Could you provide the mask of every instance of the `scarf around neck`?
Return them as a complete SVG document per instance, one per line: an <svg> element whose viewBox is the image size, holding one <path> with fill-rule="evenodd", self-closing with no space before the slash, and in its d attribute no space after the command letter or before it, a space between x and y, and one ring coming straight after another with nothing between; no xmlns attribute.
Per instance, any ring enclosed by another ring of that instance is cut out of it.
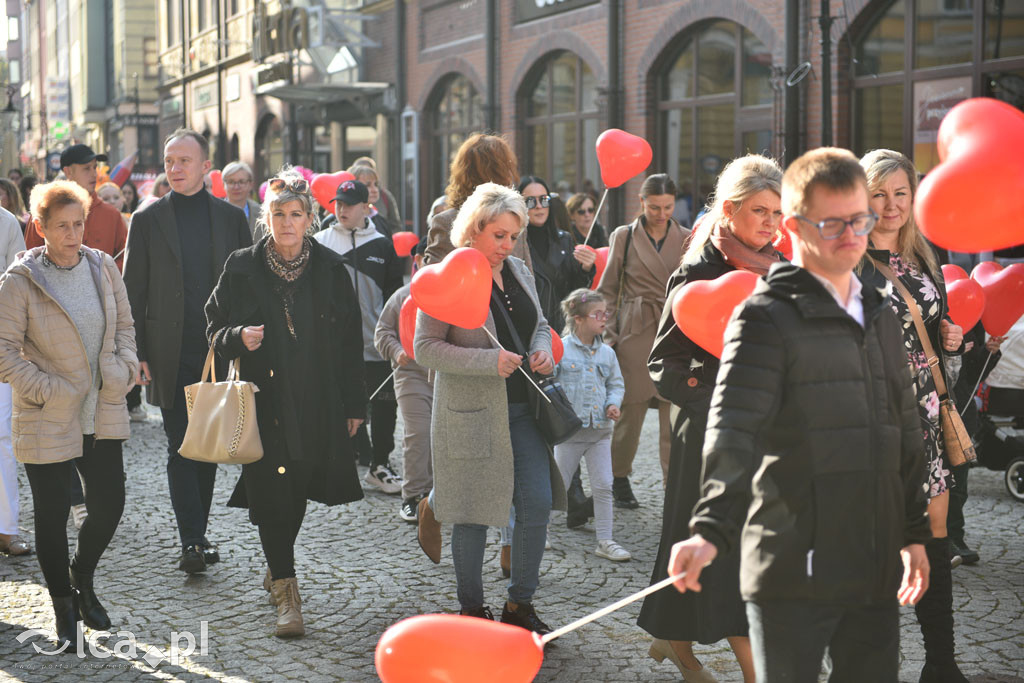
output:
<svg viewBox="0 0 1024 683"><path fill-rule="evenodd" d="M714 246L721 252L726 263L738 269L746 270L761 276L766 275L771 265L779 261L780 257L770 242L759 250L755 250L743 243L727 225L717 225L712 230L710 238Z"/></svg>
<svg viewBox="0 0 1024 683"><path fill-rule="evenodd" d="M274 277L272 281L272 288L281 301L289 333L293 340L298 340L292 315L292 309L294 302L294 297L299 285L299 280L309 265L311 253L311 240L307 235L303 238L301 251L298 257L290 261L285 260L275 248L272 235L264 246L264 260L269 271Z"/></svg>

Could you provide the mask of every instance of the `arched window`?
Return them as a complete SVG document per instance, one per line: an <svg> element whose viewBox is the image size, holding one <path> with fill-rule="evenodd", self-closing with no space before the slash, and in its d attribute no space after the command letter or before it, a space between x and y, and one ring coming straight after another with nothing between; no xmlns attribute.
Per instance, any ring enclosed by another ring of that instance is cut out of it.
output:
<svg viewBox="0 0 1024 683"><path fill-rule="evenodd" d="M920 172L926 172L938 163L936 144L939 123L949 109L961 100L980 95L1000 99L1024 108L1024 3L1001 0L899 0L883 3L874 19L854 42L852 148L858 155L875 148L892 148L911 156Z"/></svg>
<svg viewBox="0 0 1024 683"><path fill-rule="evenodd" d="M284 162L284 143L282 134L283 128L279 119L272 114L267 114L261 121L257 129L256 142L256 173L258 179L266 179L271 177L280 169Z"/></svg>
<svg viewBox="0 0 1024 683"><path fill-rule="evenodd" d="M772 65L771 53L765 44L746 28L728 20L712 20L692 27L672 43L671 51L658 61L654 74L658 111L658 164L676 180L681 198L687 202L691 216L695 216L713 189L718 175L729 160L746 153L774 154L772 128L774 94L770 81Z"/></svg>
<svg viewBox="0 0 1024 683"><path fill-rule="evenodd" d="M475 132L483 132L485 125L485 120L482 97L466 76L456 74L441 82L433 98L432 114L430 120L431 136L433 140L431 179L431 200L443 193L448 180L450 164L459 148L468 136Z"/></svg>
<svg viewBox="0 0 1024 683"><path fill-rule="evenodd" d="M525 134L520 163L522 172L542 176L554 192L565 193L598 189L600 177L595 148L595 142L601 130L601 114L598 106L596 80L590 68L579 56L567 51L560 51L551 55L534 70L532 77L528 77L521 92L520 105Z"/></svg>

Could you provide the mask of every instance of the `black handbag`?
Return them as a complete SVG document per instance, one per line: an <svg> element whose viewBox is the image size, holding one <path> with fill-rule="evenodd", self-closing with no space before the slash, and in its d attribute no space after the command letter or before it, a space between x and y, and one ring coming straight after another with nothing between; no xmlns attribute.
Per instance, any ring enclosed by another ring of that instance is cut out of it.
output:
<svg viewBox="0 0 1024 683"><path fill-rule="evenodd" d="M543 397L535 388L528 392L528 401L539 430L547 443L552 446L566 441L582 428L582 421L575 412L562 386L553 375L548 376L536 374L528 368L529 353L522 342L502 301L492 289L492 297L503 316L505 323L516 346L515 352L524 357L523 368L544 393Z"/></svg>

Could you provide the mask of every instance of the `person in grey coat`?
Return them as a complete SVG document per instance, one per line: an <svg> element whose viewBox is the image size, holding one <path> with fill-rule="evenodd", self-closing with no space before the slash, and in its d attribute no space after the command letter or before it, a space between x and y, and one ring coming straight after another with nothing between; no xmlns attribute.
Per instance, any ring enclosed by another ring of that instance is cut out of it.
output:
<svg viewBox="0 0 1024 683"><path fill-rule="evenodd" d="M479 185L459 210L450 236L455 247L469 246L483 252L492 268L491 305L485 327L500 343L499 349L484 329L463 329L419 312L414 347L416 362L436 372L431 434L435 490L419 505L420 543L436 563L440 557L439 529L425 530L441 521L454 524L451 543L461 614L494 619L485 603L481 576L487 526L506 526L514 502L515 524L512 546L511 579L501 621L543 634L551 631L536 614L531 602L539 581L539 569L544 550L550 509L565 509L565 488L549 447L538 429L529 406L529 391L537 391L519 369L526 360L534 373L553 373L550 328L542 313L532 274L522 261L510 255L527 222L525 201L515 190L492 183ZM515 334L529 348L528 360L508 349L516 349ZM437 541L431 550L423 544L424 536Z"/></svg>

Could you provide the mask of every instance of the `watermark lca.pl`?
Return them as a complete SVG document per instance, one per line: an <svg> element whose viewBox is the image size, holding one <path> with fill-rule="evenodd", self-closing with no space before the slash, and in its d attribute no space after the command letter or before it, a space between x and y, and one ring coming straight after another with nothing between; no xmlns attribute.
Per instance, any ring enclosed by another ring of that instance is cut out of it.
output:
<svg viewBox="0 0 1024 683"><path fill-rule="evenodd" d="M140 658L154 668L158 667L166 658L172 666L179 666L184 659L196 653L200 655L208 655L208 621L200 621L200 631L198 640L192 631L171 631L169 652L165 653L157 648L143 644L139 644L133 632L123 630L113 633L106 631L94 631L86 638L83 631L82 621L77 624L76 632L75 655L84 660L87 651L93 658L104 659L112 657L135 660ZM57 646L55 635L51 630L30 629L16 636L16 641L23 644L31 638L39 636L50 640L48 644L52 649L47 649L36 641L30 643L36 652L43 655L59 655L70 649L67 642Z"/></svg>

